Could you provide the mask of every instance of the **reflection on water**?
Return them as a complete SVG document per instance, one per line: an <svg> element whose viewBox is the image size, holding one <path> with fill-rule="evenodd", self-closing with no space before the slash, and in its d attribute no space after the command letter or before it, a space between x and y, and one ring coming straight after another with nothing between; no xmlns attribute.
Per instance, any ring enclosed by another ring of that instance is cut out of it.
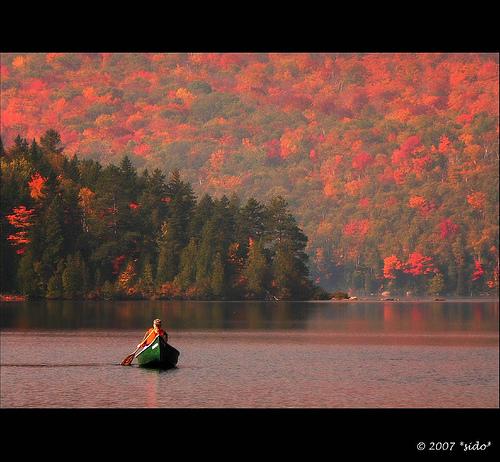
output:
<svg viewBox="0 0 500 462"><path fill-rule="evenodd" d="M41 301L0 304L1 407L269 407L498 407L498 301L417 302L198 302L142 301L106 302ZM164 319L172 344L181 351L178 368L164 371L119 366L120 361L132 351L153 318Z"/></svg>
<svg viewBox="0 0 500 462"><path fill-rule="evenodd" d="M174 344L181 352L178 368L164 371L144 369L136 366L124 367L117 364L127 353L140 331L129 331L117 336L102 335L100 331L81 331L74 336L66 331L34 332L28 336L22 331L2 332L0 407L128 408L223 407L227 408L250 407L391 407L432 407L445 408L498 407L498 347L463 343L459 345L399 344L370 344L362 335L353 343L329 342L332 333L253 331L234 331L184 331L174 335Z"/></svg>
<svg viewBox="0 0 500 462"><path fill-rule="evenodd" d="M475 301L471 302L312 302L207 302L173 301L125 301L121 302L93 301L36 301L38 302L0 303L0 329L7 330L55 329L59 330L102 329L127 330L148 328L152 319L159 317L164 320L168 329L173 331L194 330L328 330L342 332L448 332L452 331L481 332L498 332L498 302Z"/></svg>
<svg viewBox="0 0 500 462"><path fill-rule="evenodd" d="M498 301L420 302L171 302L165 301L97 302L43 301L22 303L4 303L0 305L0 366L0 407L78 408L179 407L356 407L499 407ZM119 366L120 361L131 352L152 320L158 317L164 320L172 343L181 353L177 369L164 371Z"/></svg>

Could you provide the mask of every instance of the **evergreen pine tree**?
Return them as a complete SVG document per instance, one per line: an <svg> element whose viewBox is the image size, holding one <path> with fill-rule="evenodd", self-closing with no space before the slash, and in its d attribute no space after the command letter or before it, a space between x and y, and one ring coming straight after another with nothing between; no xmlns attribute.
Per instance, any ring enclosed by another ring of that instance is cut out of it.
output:
<svg viewBox="0 0 500 462"><path fill-rule="evenodd" d="M80 173L78 167L79 162L77 157L78 156L74 155L73 156L69 161L65 156L65 161L63 165L63 171L66 177L70 179L75 182L79 182L80 178Z"/></svg>
<svg viewBox="0 0 500 462"><path fill-rule="evenodd" d="M83 278L81 263L76 255L68 255L66 261L66 266L62 274L62 278L63 294L65 298L69 299L80 298L83 294L82 280Z"/></svg>
<svg viewBox="0 0 500 462"><path fill-rule="evenodd" d="M101 164L97 162L92 159L83 159L78 161L78 167L80 186L88 188L92 190L92 191L96 191L96 186L102 170Z"/></svg>
<svg viewBox="0 0 500 462"><path fill-rule="evenodd" d="M18 285L22 294L28 297L33 298L37 297L41 295L40 290L40 283L39 278L34 268L34 263L33 258L31 252L27 251L21 258L19 263L18 270Z"/></svg>
<svg viewBox="0 0 500 462"><path fill-rule="evenodd" d="M172 226L168 220L162 227L162 233L159 242L159 252L156 281L159 284L172 281L178 272L178 268L181 248L181 244L176 227Z"/></svg>
<svg viewBox="0 0 500 462"><path fill-rule="evenodd" d="M60 195L56 195L51 202L45 214L44 227L45 232L44 241L44 246L42 256L43 272L45 280L44 282L47 282L50 276L54 271L57 264L63 255L64 245L64 217L63 204Z"/></svg>
<svg viewBox="0 0 500 462"><path fill-rule="evenodd" d="M230 243L234 241L235 237L236 215L235 217L236 210L232 207L228 198L224 194L220 199L215 201L214 216L218 230L217 239L217 245L222 254L223 255L227 255L227 251L229 247Z"/></svg>
<svg viewBox="0 0 500 462"><path fill-rule="evenodd" d="M433 295L440 295L445 287L443 274L441 273L436 273L430 281L429 284L428 292Z"/></svg>
<svg viewBox="0 0 500 462"><path fill-rule="evenodd" d="M36 170L40 171L40 162L42 161L43 157L43 153L35 139L34 138L30 146L29 153L29 157L30 161L35 169Z"/></svg>
<svg viewBox="0 0 500 462"><path fill-rule="evenodd" d="M207 221L213 216L214 210L214 202L210 195L205 194L198 203L194 209L191 220L189 226L189 236L194 237L200 241L203 227Z"/></svg>
<svg viewBox="0 0 500 462"><path fill-rule="evenodd" d="M279 196L272 199L266 211L266 229L264 234L265 240L269 246L273 260L273 269L274 281L281 298L308 298L310 289L309 272L307 265L308 257L305 251L307 238L298 226L294 217L289 213L287 202Z"/></svg>
<svg viewBox="0 0 500 462"><path fill-rule="evenodd" d="M77 252L77 264L79 267L81 278L81 293L84 297L91 289L91 284L89 270L85 261L80 252Z"/></svg>
<svg viewBox="0 0 500 462"><path fill-rule="evenodd" d="M63 258L58 262L56 270L50 278L47 285L47 289L46 298L51 299L58 299L62 298L63 294L62 274L64 270L65 264Z"/></svg>
<svg viewBox="0 0 500 462"><path fill-rule="evenodd" d="M44 153L49 154L61 154L64 148L61 145L61 139L60 135L55 129L50 129L45 132L45 134L40 137L40 146Z"/></svg>
<svg viewBox="0 0 500 462"><path fill-rule="evenodd" d="M106 280L103 285L102 289L101 290L102 295L105 300L111 300L115 298L116 291L114 285L108 280Z"/></svg>
<svg viewBox="0 0 500 462"><path fill-rule="evenodd" d="M192 211L196 202L192 189L190 185L180 180L180 175L178 171L173 171L169 182L166 186L169 202L168 219L162 226L159 241L159 251L157 275L157 283L162 283L173 280L179 271L179 265L181 252L188 242L188 227Z"/></svg>
<svg viewBox="0 0 500 462"><path fill-rule="evenodd" d="M265 207L251 196L248 200L244 207L239 210L236 221L236 240L239 245L239 256L244 258L248 255L249 247L249 240L256 241L261 239L264 233L265 225Z"/></svg>
<svg viewBox="0 0 500 462"><path fill-rule="evenodd" d="M8 150L10 157L16 158L23 157L29 160L29 146L27 140L23 138L18 134L14 140L14 145Z"/></svg>
<svg viewBox="0 0 500 462"><path fill-rule="evenodd" d="M126 196L126 200L130 201L137 197L137 174L136 170L128 156L124 156L121 161L119 166L119 170L121 175L120 188L121 192Z"/></svg>
<svg viewBox="0 0 500 462"><path fill-rule="evenodd" d="M180 270L178 275L175 280L182 290L186 290L195 282L196 278L196 270L197 266L196 264L198 257L198 251L196 239L192 237L189 243L183 250L181 255L180 266Z"/></svg>
<svg viewBox="0 0 500 462"><path fill-rule="evenodd" d="M465 254L462 239L459 237L453 242L452 247L452 251L454 256L455 262L456 273L455 292L456 295L464 295L466 290L464 286L464 280L465 258Z"/></svg>
<svg viewBox="0 0 500 462"><path fill-rule="evenodd" d="M246 286L252 298L260 298L266 293L266 287L268 283L269 271L267 260L264 251L262 241L253 241L248 250L248 257L243 274L247 281Z"/></svg>
<svg viewBox="0 0 500 462"><path fill-rule="evenodd" d="M252 197L250 197L244 207L242 207L238 218L238 232L248 243L248 237L257 240L261 238L264 232L265 224L264 225L265 215L265 209L264 205L260 203Z"/></svg>
<svg viewBox="0 0 500 462"><path fill-rule="evenodd" d="M156 237L161 227L162 223L166 221L168 212L168 206L166 202L166 190L165 177L159 169L155 169L151 175L145 170L139 181L142 186L140 187L141 193L139 197L140 208L138 214L139 219L138 224L142 237L144 248L144 252L153 256L157 253ZM151 264L155 263L152 259Z"/></svg>
<svg viewBox="0 0 500 462"><path fill-rule="evenodd" d="M154 282L153 269L150 260L149 256L147 256L144 264L140 279L140 286L141 290L145 296L149 297L154 294Z"/></svg>
<svg viewBox="0 0 500 462"><path fill-rule="evenodd" d="M171 175L169 182L166 186L167 192L167 197L169 201L168 221L169 225L172 229L172 235L175 235L179 242L181 249L187 244L190 236L188 236L189 223L191 219L192 212L196 204L196 199L190 184L181 181L179 171L174 171ZM180 248L176 251L180 253Z"/></svg>
<svg viewBox="0 0 500 462"><path fill-rule="evenodd" d="M204 225L202 233L201 241L199 245L198 257L196 263L196 284L204 284L210 280L213 258L214 260L214 255L217 250L215 245L219 229L216 226L215 220L211 219Z"/></svg>
<svg viewBox="0 0 500 462"><path fill-rule="evenodd" d="M225 287L224 266L220 252L217 252L214 259L212 269L210 280L210 285L212 293L215 297L222 297L225 291Z"/></svg>
<svg viewBox="0 0 500 462"><path fill-rule="evenodd" d="M47 285L47 289L46 298L49 299L60 299L62 296L62 280L60 275L54 274L53 274L49 280Z"/></svg>
<svg viewBox="0 0 500 462"><path fill-rule="evenodd" d="M0 137L0 158L2 158L6 156L6 151L5 151L1 135Z"/></svg>
<svg viewBox="0 0 500 462"><path fill-rule="evenodd" d="M294 259L291 247L287 241L282 241L278 247L277 247L273 263L273 278L278 298L283 299L289 299L294 298L296 290L296 285L300 283L300 279L295 267Z"/></svg>

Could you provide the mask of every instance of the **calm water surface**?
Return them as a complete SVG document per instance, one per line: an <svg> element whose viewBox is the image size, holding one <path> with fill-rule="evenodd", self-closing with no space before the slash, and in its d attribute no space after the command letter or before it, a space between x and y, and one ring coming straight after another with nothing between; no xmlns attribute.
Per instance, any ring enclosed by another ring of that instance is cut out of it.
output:
<svg viewBox="0 0 500 462"><path fill-rule="evenodd" d="M370 408L387 407L490 408L499 406L499 352L498 301L468 301L441 302L280 302L274 303L244 302L34 302L1 304L0 371L1 407L72 408L147 408L151 407L214 408L303 408ZM164 371L119 366L120 361L131 352L155 317L163 318L172 345L181 351L177 369Z"/></svg>

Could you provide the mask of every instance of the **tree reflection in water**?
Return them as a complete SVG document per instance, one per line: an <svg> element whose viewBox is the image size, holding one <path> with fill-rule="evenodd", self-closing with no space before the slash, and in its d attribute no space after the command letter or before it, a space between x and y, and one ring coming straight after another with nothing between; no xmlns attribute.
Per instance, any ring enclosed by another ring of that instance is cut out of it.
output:
<svg viewBox="0 0 500 462"><path fill-rule="evenodd" d="M167 331L212 330L315 330L356 333L363 332L381 333L394 332L444 332L451 331L498 332L498 302L493 301L427 302L375 302L366 301L338 303L320 302L231 302L173 301L61 301L38 301L2 303L1 328L15 330L78 330L83 329L124 331L129 330L145 330L154 318L162 318Z"/></svg>

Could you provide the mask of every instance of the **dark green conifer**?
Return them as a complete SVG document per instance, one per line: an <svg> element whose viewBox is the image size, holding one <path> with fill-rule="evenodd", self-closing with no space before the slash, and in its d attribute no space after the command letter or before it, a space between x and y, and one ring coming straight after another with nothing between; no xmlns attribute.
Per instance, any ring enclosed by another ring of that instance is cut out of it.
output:
<svg viewBox="0 0 500 462"><path fill-rule="evenodd" d="M140 278L139 284L140 288L144 294L148 297L152 296L154 293L154 289L155 287L154 282L153 269L151 264L149 254L145 260Z"/></svg>
<svg viewBox="0 0 500 462"><path fill-rule="evenodd" d="M63 257L64 247L64 211L61 196L57 194L52 200L45 214L44 227L45 232L44 239L42 256L43 272L45 279L45 284L49 278L54 271L59 260Z"/></svg>
<svg viewBox="0 0 500 462"><path fill-rule="evenodd" d="M198 257L196 263L196 282L199 283L210 280L213 259L216 251L217 251L216 242L219 229L216 225L215 219L211 219L204 225L198 252Z"/></svg>
<svg viewBox="0 0 500 462"><path fill-rule="evenodd" d="M198 256L198 252L197 243L195 238L191 238L189 244L183 250L181 256L179 272L178 276L175 279L179 286L184 290L188 289L196 280L196 273Z"/></svg>
<svg viewBox="0 0 500 462"><path fill-rule="evenodd" d="M64 149L61 145L61 138L59 133L56 130L50 129L45 132L45 134L40 137L40 143L41 149L45 152L43 153L61 154Z"/></svg>
<svg viewBox="0 0 500 462"><path fill-rule="evenodd" d="M64 298L71 299L80 298L84 295L86 287L86 274L85 267L80 255L76 254L77 255L68 255L65 268L62 274L62 285Z"/></svg>
<svg viewBox="0 0 500 462"><path fill-rule="evenodd" d="M261 298L265 295L269 281L269 272L268 263L264 251L263 245L261 240L253 242L248 251L248 257L243 274L247 282L246 286L251 298Z"/></svg>
<svg viewBox="0 0 500 462"><path fill-rule="evenodd" d="M34 268L34 261L31 252L28 251L21 257L18 268L18 284L21 294L25 295L30 298L35 298L41 296L40 285L40 281L37 273Z"/></svg>
<svg viewBox="0 0 500 462"><path fill-rule="evenodd" d="M61 299L63 296L63 290L62 275L65 268L65 263L63 258L58 262L56 270L50 278L47 285L47 289L46 298L51 299Z"/></svg>
<svg viewBox="0 0 500 462"><path fill-rule="evenodd" d="M225 283L224 264L220 252L217 252L213 261L211 274L210 281L210 285L212 293L217 299L224 296L226 284Z"/></svg>

